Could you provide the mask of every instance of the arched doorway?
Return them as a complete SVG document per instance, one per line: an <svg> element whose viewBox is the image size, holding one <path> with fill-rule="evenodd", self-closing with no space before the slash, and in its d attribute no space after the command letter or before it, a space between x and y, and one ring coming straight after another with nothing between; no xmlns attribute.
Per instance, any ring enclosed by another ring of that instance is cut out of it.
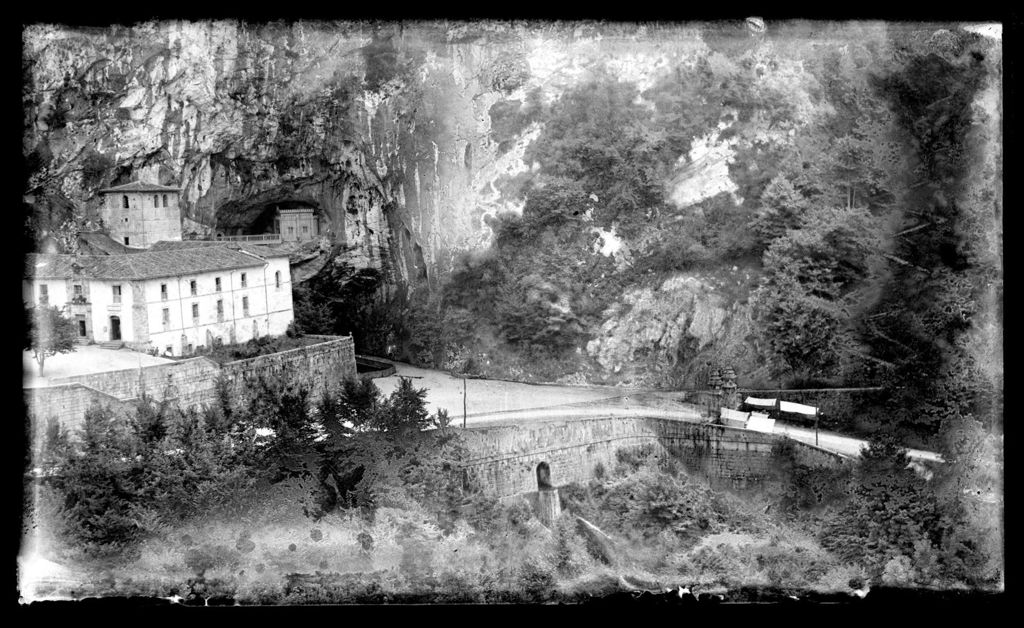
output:
<svg viewBox="0 0 1024 628"><path fill-rule="evenodd" d="M550 467L546 462L542 462L537 465L536 469L538 490L547 490L552 488L550 478Z"/></svg>

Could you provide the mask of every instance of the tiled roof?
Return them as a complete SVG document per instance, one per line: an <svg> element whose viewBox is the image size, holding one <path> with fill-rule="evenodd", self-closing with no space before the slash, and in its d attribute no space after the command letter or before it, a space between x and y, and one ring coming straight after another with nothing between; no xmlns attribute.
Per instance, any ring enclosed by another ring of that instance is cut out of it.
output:
<svg viewBox="0 0 1024 628"><path fill-rule="evenodd" d="M89 255L31 254L26 257L25 277L62 279L73 277L72 265L76 262L81 266L81 277L86 278L112 280L138 280L189 275L215 271L259 267L264 266L264 261L244 252L226 247L215 246L175 250L153 251L122 255Z"/></svg>
<svg viewBox="0 0 1024 628"><path fill-rule="evenodd" d="M192 240L170 241L162 240L151 245L148 250L155 252L160 251L177 250L198 248L210 246L221 246L228 243L210 240Z"/></svg>
<svg viewBox="0 0 1024 628"><path fill-rule="evenodd" d="M84 249L90 254L120 254L134 252L126 246L114 240L108 234L97 232L80 232L78 236L79 240L79 250Z"/></svg>
<svg viewBox="0 0 1024 628"><path fill-rule="evenodd" d="M98 193L133 192L180 192L182 188L145 183L138 181L134 181L123 185L100 189Z"/></svg>
<svg viewBox="0 0 1024 628"><path fill-rule="evenodd" d="M216 246L220 246L235 250L245 251L264 258L289 257L288 253L265 246L246 242L201 240L184 240L180 241L160 241L153 244L148 251L160 251L190 249Z"/></svg>
<svg viewBox="0 0 1024 628"><path fill-rule="evenodd" d="M236 247L240 250L257 255L264 258L290 257L289 253L266 246L241 242L241 243L232 242L227 244L231 247Z"/></svg>

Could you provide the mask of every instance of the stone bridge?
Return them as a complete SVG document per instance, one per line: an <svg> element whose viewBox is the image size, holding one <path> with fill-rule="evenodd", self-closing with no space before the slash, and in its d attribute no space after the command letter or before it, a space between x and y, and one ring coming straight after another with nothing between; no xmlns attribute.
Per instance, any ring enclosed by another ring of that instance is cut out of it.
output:
<svg viewBox="0 0 1024 628"><path fill-rule="evenodd" d="M771 453L774 443L784 439L793 442L798 462L810 466L835 468L852 462L851 458L782 436L733 427L677 419L617 416L607 417L550 420L467 428L460 432L472 456L464 466L482 485L485 491L502 499L523 496L535 502L538 490L592 479L599 464L610 470L617 464L617 451L652 446L656 455L676 456L688 472L707 478L714 485L743 491L760 489L771 477Z"/></svg>

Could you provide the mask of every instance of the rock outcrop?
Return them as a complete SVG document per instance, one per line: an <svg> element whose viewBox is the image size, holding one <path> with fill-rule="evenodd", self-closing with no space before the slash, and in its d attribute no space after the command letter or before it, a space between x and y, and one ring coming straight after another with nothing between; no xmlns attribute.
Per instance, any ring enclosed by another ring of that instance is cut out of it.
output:
<svg viewBox="0 0 1024 628"><path fill-rule="evenodd" d="M641 288L628 291L605 314L605 321L595 339L588 343L587 350L607 371L614 373L622 380L633 385L704 386L707 366L736 365L751 379L767 376L754 336L749 307L745 302L729 299L724 284L733 284L731 288L741 287L750 277L749 273L737 269L732 276L717 278L686 274L674 275L655 288Z"/></svg>

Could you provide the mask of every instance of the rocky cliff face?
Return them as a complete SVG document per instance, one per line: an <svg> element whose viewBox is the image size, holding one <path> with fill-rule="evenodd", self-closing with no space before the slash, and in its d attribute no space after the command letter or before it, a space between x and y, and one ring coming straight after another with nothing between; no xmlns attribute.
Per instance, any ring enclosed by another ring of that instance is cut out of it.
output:
<svg viewBox="0 0 1024 628"><path fill-rule="evenodd" d="M51 238L73 249L76 229L99 227L97 189L137 179L181 186L185 231L230 233L261 230L277 203L299 201L318 209L327 245L301 255L300 280L316 272L326 262L382 270L388 286L436 286L462 252L487 247L492 234L487 220L500 212L521 209L501 194L502 182L527 168L522 155L541 127L520 114L531 97L551 103L596 63L644 87L673 63L707 52L696 29L652 33L632 26L617 32L589 27L424 24L412 27L311 23L253 25L230 22L155 22L126 27L69 29L39 24L24 32L24 151L31 171L25 196L38 242ZM681 204L732 188L723 162L729 147L715 148L717 159L680 156L680 171L671 184Z"/></svg>
<svg viewBox="0 0 1024 628"><path fill-rule="evenodd" d="M533 90L551 102L594 63L606 62L625 78L643 83L666 67L669 59L697 53L703 45L697 32L651 38L641 29L609 37L587 27L542 29L502 25L387 27L347 24L248 25L235 22L158 22L133 26L71 30L54 26L32 26L25 31L25 150L31 174L26 193L42 235L95 226L98 188L137 179L182 186L185 223L190 229L234 231L259 226L278 201L302 201L316 206L334 243L346 245L345 259L358 267L389 267L397 282L431 281L449 271L457 254L488 245L490 233L486 218L518 207L501 198L498 183L526 167L521 154L539 130L536 123L515 127L491 123L496 115L521 105ZM709 189L722 189L722 182L701 181Z"/></svg>
<svg viewBox="0 0 1024 628"><path fill-rule="evenodd" d="M773 43L753 46L744 69L710 46L704 27L650 28L634 25L586 25L284 23L259 25L227 21L192 22L174 21L94 29L36 25L24 30L24 150L29 172L24 198L36 244L54 241L73 250L77 229L98 227L98 188L139 180L182 186L183 225L194 232L260 231L278 202L302 202L318 209L325 239L294 254L297 279L306 280L331 263L381 271L385 288L409 287L414 291L438 286L461 253L487 248L493 235L488 221L502 211L521 211L520 202L505 195L511 177L537 166L522 161L526 149L543 127L530 108L555 101L597 65L644 90L674 68L703 63L715 77L755 71L762 89L784 93L798 120L811 120L830 106L819 98L820 87L797 59L772 52ZM713 352L760 367L749 346L749 316L743 304L750 281L693 274L621 295L586 350L608 370L621 372L637 361L696 364ZM749 125L740 139L724 114L720 123L697 134L665 183L669 197L680 210L724 192L739 204L744 193L729 176L738 159L737 142L791 144L794 130L782 130L768 119ZM619 265L644 252L626 247L613 230L598 230L597 255L613 255Z"/></svg>
<svg viewBox="0 0 1024 628"><path fill-rule="evenodd" d="M681 273L664 281L659 287L629 290L605 315L605 321L599 333L587 344L587 350L606 370L633 384L675 387L699 385L705 378L708 365L734 364L752 381L768 377L762 354L754 341L751 317L748 304L729 297L730 292L743 291L751 278L751 273L737 269L733 272L717 277Z"/></svg>

